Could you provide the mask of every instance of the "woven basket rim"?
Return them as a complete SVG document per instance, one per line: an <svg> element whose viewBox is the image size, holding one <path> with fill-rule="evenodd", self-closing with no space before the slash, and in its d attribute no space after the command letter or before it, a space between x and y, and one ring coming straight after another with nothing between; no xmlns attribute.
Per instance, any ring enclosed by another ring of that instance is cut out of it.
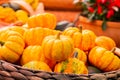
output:
<svg viewBox="0 0 120 80"><path fill-rule="evenodd" d="M54 80L109 80L107 79L114 80L118 80L118 77L120 80L120 69L118 70L107 72L102 73L86 74L68 74L60 73L50 72L39 70L35 70L23 67L19 65L7 62L8 61L0 60L0 80L42 80L40 79L45 80L49 80L47 79Z"/></svg>
<svg viewBox="0 0 120 80"><path fill-rule="evenodd" d="M51 72L39 70L35 70L24 67L23 67L19 65L15 64L2 60L0 60L1 63L7 63L15 67L20 68L26 70L28 70L34 72L45 72L53 74L58 74L71 75L83 75L87 76L97 74L105 74L103 75L111 73L120 72L120 69L112 71L100 73L96 73L86 74L78 74L70 73L72 74L66 73L61 73Z"/></svg>

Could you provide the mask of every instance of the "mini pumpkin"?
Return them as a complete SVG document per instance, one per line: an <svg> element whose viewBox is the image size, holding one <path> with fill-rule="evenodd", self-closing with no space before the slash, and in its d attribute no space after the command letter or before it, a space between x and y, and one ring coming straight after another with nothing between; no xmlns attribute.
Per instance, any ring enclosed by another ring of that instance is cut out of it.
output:
<svg viewBox="0 0 120 80"><path fill-rule="evenodd" d="M21 57L21 65L23 65L29 62L34 60L39 61L40 61L43 54L41 46L37 45L33 45L35 46L29 46L25 48Z"/></svg>
<svg viewBox="0 0 120 80"><path fill-rule="evenodd" d="M56 34L58 35L54 35L46 36L43 41L41 47L42 45L44 56L48 59L59 62L68 58L72 53L74 48L72 39L71 38L67 36L61 35L61 33Z"/></svg>
<svg viewBox="0 0 120 80"><path fill-rule="evenodd" d="M90 51L89 56L88 55L89 61L90 63L103 71L111 71L115 70L120 69L120 60L118 56L114 55L114 53L102 47L97 46L95 47Z"/></svg>
<svg viewBox="0 0 120 80"><path fill-rule="evenodd" d="M75 47L85 51L87 51L94 47L95 46L95 42L96 36L94 32L90 30L82 30L82 28L80 27L76 28L78 27L69 27L63 31L63 35L69 36L73 39L74 43L74 45Z"/></svg>
<svg viewBox="0 0 120 80"><path fill-rule="evenodd" d="M112 50L115 46L116 48L116 43L115 42L112 38L105 36L100 36L96 37L95 43L98 47L99 46L103 47L109 50Z"/></svg>
<svg viewBox="0 0 120 80"><path fill-rule="evenodd" d="M2 58L7 61L13 63L19 60L21 55L22 55L23 49L24 51L25 44L23 38L23 36L19 33L15 31L6 30L6 31L1 32L0 37L0 45L1 43L0 49L1 53L0 53Z"/></svg>
<svg viewBox="0 0 120 80"><path fill-rule="evenodd" d="M27 63L22 66L23 67L35 70L40 70L45 71L52 72L52 71L48 65L44 62L40 61L31 61Z"/></svg>
<svg viewBox="0 0 120 80"><path fill-rule="evenodd" d="M74 54L78 53L76 57L78 59L82 61L86 64L87 60L87 56L85 52L84 51L79 49L80 48L75 48L72 56L73 58Z"/></svg>
<svg viewBox="0 0 120 80"><path fill-rule="evenodd" d="M76 58L70 58L66 60L59 63L55 65L54 72L64 73L68 73L67 74L69 73L80 74L88 74L88 71L84 63L84 62L81 61Z"/></svg>
<svg viewBox="0 0 120 80"><path fill-rule="evenodd" d="M59 31L52 30L47 28L37 27L35 28L31 28L26 30L23 36L24 36L24 40L26 44L26 46L33 45L41 45L42 42L44 38L45 37L49 35L53 35L59 32Z"/></svg>
<svg viewBox="0 0 120 80"><path fill-rule="evenodd" d="M28 19L27 23L29 28L40 27L52 29L55 29L56 25L57 22L56 17L54 14L48 13L43 13L35 15L34 15L28 18Z"/></svg>

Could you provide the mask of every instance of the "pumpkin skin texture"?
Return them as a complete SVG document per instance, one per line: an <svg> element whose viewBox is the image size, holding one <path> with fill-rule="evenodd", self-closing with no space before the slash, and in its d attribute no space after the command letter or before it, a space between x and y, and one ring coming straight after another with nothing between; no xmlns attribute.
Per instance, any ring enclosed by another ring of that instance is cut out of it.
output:
<svg viewBox="0 0 120 80"><path fill-rule="evenodd" d="M23 65L29 62L34 60L38 61L42 59L41 58L43 54L41 46L37 45L33 46L29 46L25 48L21 57L21 65ZM26 58L27 56L28 58ZM30 57L28 57L28 56L29 56Z"/></svg>
<svg viewBox="0 0 120 80"><path fill-rule="evenodd" d="M56 35L52 35L45 37L43 41L41 47L42 45L44 55L46 58L50 60L59 62L68 58L72 53L74 48L72 39L70 37L62 35L59 33Z"/></svg>
<svg viewBox="0 0 120 80"><path fill-rule="evenodd" d="M48 13L43 13L39 14L29 17L27 22L28 26L28 28L40 27L52 29L55 29L56 25L57 22L56 17L54 14Z"/></svg>
<svg viewBox="0 0 120 80"><path fill-rule="evenodd" d="M96 46L100 46L105 48L109 50L112 50L115 46L116 48L116 43L115 42L112 38L105 36L100 36L96 38L95 42Z"/></svg>
<svg viewBox="0 0 120 80"><path fill-rule="evenodd" d="M68 28L63 31L63 35L69 36L73 39L74 45L75 47L85 51L87 51L94 47L95 45L95 41L96 37L95 33L90 30L82 30L76 27L70 27Z"/></svg>
<svg viewBox="0 0 120 80"><path fill-rule="evenodd" d="M40 70L45 71L52 72L52 71L46 63L41 61L31 61L23 65L23 67L28 68L35 70Z"/></svg>
<svg viewBox="0 0 120 80"><path fill-rule="evenodd" d="M31 28L25 31L23 37L24 35L24 40L26 44L26 46L33 45L41 45L42 42L44 37L48 36L49 35L53 35L59 32L59 31L52 30L47 28L35 27L37 28Z"/></svg>
<svg viewBox="0 0 120 80"><path fill-rule="evenodd" d="M0 34L0 42L4 44L1 44L0 49L2 58L7 61L13 63L19 60L21 55L22 55L23 49L24 51L25 44L23 38L21 34L15 31L14 31L6 30L8 31L4 31L4 32Z"/></svg>
<svg viewBox="0 0 120 80"><path fill-rule="evenodd" d="M24 28L20 26L13 26L8 29L11 30L18 32L22 35L23 35L26 29L27 28Z"/></svg>
<svg viewBox="0 0 120 80"><path fill-rule="evenodd" d="M72 58L77 51L78 55L77 54L76 58L84 62L85 64L87 61L87 57L86 53L82 50L81 50L78 48L74 48L74 51L72 56Z"/></svg>
<svg viewBox="0 0 120 80"><path fill-rule="evenodd" d="M59 63L55 65L54 72L67 73L81 74L88 74L88 71L84 63L84 62L81 61L75 58L70 58L66 60Z"/></svg>
<svg viewBox="0 0 120 80"><path fill-rule="evenodd" d="M118 56L114 55L114 53L110 51L109 51L106 49L102 47L97 46L95 47L90 51L89 56L88 55L89 61L90 63L103 71L111 71L115 70L120 69L120 60Z"/></svg>

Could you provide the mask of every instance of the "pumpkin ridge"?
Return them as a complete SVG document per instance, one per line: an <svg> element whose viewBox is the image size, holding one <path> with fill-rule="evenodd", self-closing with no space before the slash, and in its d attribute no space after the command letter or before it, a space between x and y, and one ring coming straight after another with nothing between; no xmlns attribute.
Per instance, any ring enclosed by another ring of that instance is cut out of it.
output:
<svg viewBox="0 0 120 80"><path fill-rule="evenodd" d="M16 53L16 54L20 56L22 54L20 53L19 53L7 46L5 47L12 51Z"/></svg>
<svg viewBox="0 0 120 80"><path fill-rule="evenodd" d="M111 63L108 68L105 69L105 71L111 71L111 70L115 70L120 68L120 66L117 66L117 67L115 66L114 67L112 65L114 64L115 65L116 62L117 62L115 57L117 57L117 56L114 56L114 58L113 61ZM119 62L120 65L120 62ZM119 59L119 58L118 58ZM116 68L115 68L116 67Z"/></svg>
<svg viewBox="0 0 120 80"><path fill-rule="evenodd" d="M105 49L101 54L100 52L101 56L99 56L99 61L101 60L101 57L105 54L103 53L107 51ZM97 60L95 64L98 64L97 68L98 67L99 67L100 62L97 62ZM98 54L98 53L97 52L97 54Z"/></svg>
<svg viewBox="0 0 120 80"><path fill-rule="evenodd" d="M113 59L105 69L104 67L105 72L107 68L112 64L114 59L116 58L114 56Z"/></svg>
<svg viewBox="0 0 120 80"><path fill-rule="evenodd" d="M52 53L53 49L54 41L56 40L52 39L50 41L49 39L46 43L50 42L51 41L52 41L52 45L51 45L49 53L48 53L51 58L53 59L52 55L54 54L52 54L53 52ZM49 59L49 58L48 57L48 59Z"/></svg>
<svg viewBox="0 0 120 80"><path fill-rule="evenodd" d="M12 63L15 62L16 60L18 60L19 57L18 54L16 54L15 52L13 52L10 49L5 46L2 47L3 50L3 48L9 50L10 52L12 52L12 56L13 54L16 55L14 59L13 58L11 58L10 54L8 53L8 54L4 54L2 53L3 55L2 56L2 58L8 61L12 62ZM10 58L13 59L12 61L10 60ZM13 61L15 59L15 61ZM5 57L8 56L8 57ZM4 52L5 53L5 52ZM16 59L15 58L16 58Z"/></svg>
<svg viewBox="0 0 120 80"><path fill-rule="evenodd" d="M106 60L109 60L110 62L107 62L108 64L106 65L106 67L104 67L106 63L105 62L100 61L102 64L101 69L104 70L105 68L109 67L110 63L113 61L114 58L114 54L113 53L110 53L110 51L105 51L104 54L101 58L102 58L106 56L109 54L109 58L106 59ZM112 56L110 57L110 55ZM110 59L112 60L110 61ZM106 54L108 54L106 55ZM109 59L109 58L111 58ZM112 58L112 59L111 59ZM103 63L104 63L104 64Z"/></svg>
<svg viewBox="0 0 120 80"><path fill-rule="evenodd" d="M11 36L10 36L7 41L14 42L15 42L20 45L23 46L25 46L24 41L20 36L19 39L21 39L21 42L17 42L15 39L14 41L10 39ZM16 36L14 36L16 39L18 39L18 37ZM13 36L12 36L12 37L13 37Z"/></svg>
<svg viewBox="0 0 120 80"><path fill-rule="evenodd" d="M72 42L71 43L72 38L70 39L67 39L71 46L73 45L74 48L73 42ZM74 51L70 49L72 53ZM71 52L70 57L72 54ZM73 49L73 48L72 47L72 49Z"/></svg>

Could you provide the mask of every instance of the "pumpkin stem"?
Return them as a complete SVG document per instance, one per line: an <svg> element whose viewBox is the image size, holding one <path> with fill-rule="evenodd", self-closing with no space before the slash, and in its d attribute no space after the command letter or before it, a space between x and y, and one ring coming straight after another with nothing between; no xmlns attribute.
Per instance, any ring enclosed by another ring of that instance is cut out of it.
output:
<svg viewBox="0 0 120 80"><path fill-rule="evenodd" d="M74 52L73 58L77 58L78 54L77 50L76 52Z"/></svg>
<svg viewBox="0 0 120 80"><path fill-rule="evenodd" d="M63 33L59 32L56 36L56 39L60 39L60 35Z"/></svg>
<svg viewBox="0 0 120 80"><path fill-rule="evenodd" d="M82 25L78 25L79 30L82 34Z"/></svg>
<svg viewBox="0 0 120 80"><path fill-rule="evenodd" d="M119 57L120 57L120 48L115 47L110 51L112 52Z"/></svg>
<svg viewBox="0 0 120 80"><path fill-rule="evenodd" d="M0 41L0 46L3 46L4 44L4 42L2 41Z"/></svg>

